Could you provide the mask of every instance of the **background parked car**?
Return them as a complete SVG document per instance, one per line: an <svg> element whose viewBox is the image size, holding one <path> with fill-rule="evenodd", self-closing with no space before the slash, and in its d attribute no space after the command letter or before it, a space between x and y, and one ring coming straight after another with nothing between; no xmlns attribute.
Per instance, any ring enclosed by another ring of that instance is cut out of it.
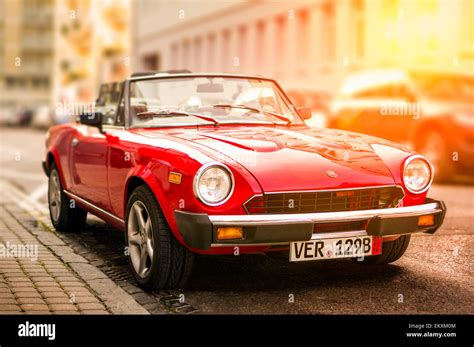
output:
<svg viewBox="0 0 474 347"><path fill-rule="evenodd" d="M23 127L31 125L32 120L33 116L33 109L31 108L25 107L21 107L14 112L12 117L8 120L7 125L12 126L18 126Z"/></svg>
<svg viewBox="0 0 474 347"><path fill-rule="evenodd" d="M449 180L457 173L471 172L474 167L474 111L472 101L474 97L474 76L449 72L411 71L392 70L388 69L362 72L349 76L331 106L331 115L328 126L368 134L407 144L428 157L436 167L438 180Z"/></svg>
<svg viewBox="0 0 474 347"><path fill-rule="evenodd" d="M13 118L15 111L12 107L2 107L4 108L0 108L0 126L8 126Z"/></svg>
<svg viewBox="0 0 474 347"><path fill-rule="evenodd" d="M51 126L55 124L54 118L54 114L49 106L40 106L34 110L32 120L32 126L36 128L43 129L47 129Z"/></svg>

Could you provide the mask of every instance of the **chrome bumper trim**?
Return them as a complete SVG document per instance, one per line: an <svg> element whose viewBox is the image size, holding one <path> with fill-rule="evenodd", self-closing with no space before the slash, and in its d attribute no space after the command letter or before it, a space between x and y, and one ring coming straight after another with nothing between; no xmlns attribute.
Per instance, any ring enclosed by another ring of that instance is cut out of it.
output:
<svg viewBox="0 0 474 347"><path fill-rule="evenodd" d="M394 218L416 216L420 216L430 214L437 214L442 212L442 208L439 202L433 202L425 204L413 206L382 209L364 210L333 212L299 214L277 214L255 215L210 215L209 219L214 226L245 226L268 225L280 225L304 223L322 223L346 221L354 221L370 219L375 217Z"/></svg>

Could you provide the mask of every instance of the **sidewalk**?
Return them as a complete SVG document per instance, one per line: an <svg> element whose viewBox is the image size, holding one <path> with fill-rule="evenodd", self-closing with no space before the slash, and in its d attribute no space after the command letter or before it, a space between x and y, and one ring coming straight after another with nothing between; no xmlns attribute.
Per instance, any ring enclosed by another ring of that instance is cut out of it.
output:
<svg viewBox="0 0 474 347"><path fill-rule="evenodd" d="M0 314L145 314L149 313L128 294L98 269L81 256L77 254L54 233L47 212L42 206L28 201L28 197L16 188L4 181L0 181Z"/></svg>

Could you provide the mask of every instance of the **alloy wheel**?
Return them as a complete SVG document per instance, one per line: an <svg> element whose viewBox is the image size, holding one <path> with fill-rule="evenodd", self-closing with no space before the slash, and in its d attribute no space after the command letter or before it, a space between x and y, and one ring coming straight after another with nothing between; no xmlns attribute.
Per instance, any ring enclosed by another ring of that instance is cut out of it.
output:
<svg viewBox="0 0 474 347"><path fill-rule="evenodd" d="M150 272L152 266L154 249L153 229L150 215L145 205L140 200L133 203L130 209L128 219L127 232L129 252L132 265L135 271L141 278L145 278Z"/></svg>
<svg viewBox="0 0 474 347"><path fill-rule="evenodd" d="M57 170L53 170L50 177L49 184L49 207L51 212L51 216L54 221L58 221L60 213L61 205L61 187Z"/></svg>

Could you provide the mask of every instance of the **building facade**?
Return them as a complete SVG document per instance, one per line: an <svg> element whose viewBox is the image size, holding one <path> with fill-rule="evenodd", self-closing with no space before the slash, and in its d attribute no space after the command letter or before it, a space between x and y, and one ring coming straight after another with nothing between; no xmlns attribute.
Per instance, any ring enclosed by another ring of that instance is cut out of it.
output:
<svg viewBox="0 0 474 347"><path fill-rule="evenodd" d="M1 0L0 5L0 86L0 108L7 109L15 109L21 106L32 108L50 103L52 96L52 84L54 67L54 0Z"/></svg>
<svg viewBox="0 0 474 347"><path fill-rule="evenodd" d="M213 71L259 74L276 78L287 88L333 91L347 73L361 68L393 64L412 67L418 65L442 68L467 62L472 69L473 35L473 2L469 0L379 0L247 1L174 1L141 0L133 2L132 51L132 70L153 70L186 69L194 71Z"/></svg>
<svg viewBox="0 0 474 347"><path fill-rule="evenodd" d="M54 13L57 19L55 28L56 40L55 70L54 89L56 102L92 102L97 96L100 83L124 79L129 75L129 6L129 0L112 0L108 1L94 0L90 1L72 0L63 0L58 2Z"/></svg>
<svg viewBox="0 0 474 347"><path fill-rule="evenodd" d="M5 114L10 117L21 108L35 109L41 106L49 106L53 111L59 107L58 103L91 102L97 95L100 83L127 78L129 74L129 0L102 1L98 0L87 1L75 0L0 0L0 95L0 110L6 110Z"/></svg>

